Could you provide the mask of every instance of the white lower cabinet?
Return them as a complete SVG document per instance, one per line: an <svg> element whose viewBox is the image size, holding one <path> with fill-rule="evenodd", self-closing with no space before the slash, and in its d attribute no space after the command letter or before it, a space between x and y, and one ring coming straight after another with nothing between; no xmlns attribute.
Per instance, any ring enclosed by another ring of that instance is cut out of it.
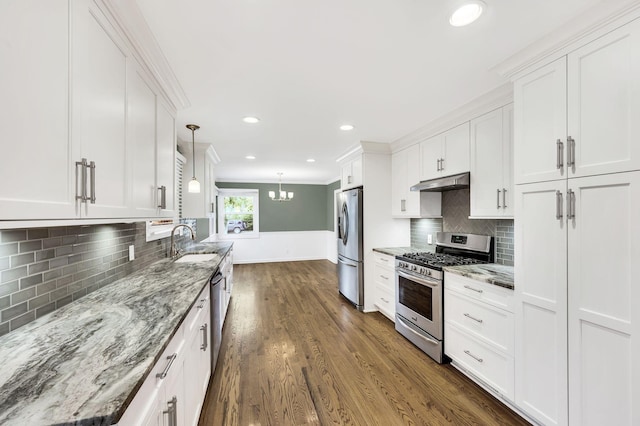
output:
<svg viewBox="0 0 640 426"><path fill-rule="evenodd" d="M197 425L204 400L211 372L210 344L210 290L208 284L200 295L183 322L152 369L118 423L121 426L141 425L146 426L186 426Z"/></svg>
<svg viewBox="0 0 640 426"><path fill-rule="evenodd" d="M375 262L374 267L376 290L375 304L379 311L393 321L395 321L395 257L378 252L374 252L374 256Z"/></svg>
<svg viewBox="0 0 640 426"><path fill-rule="evenodd" d="M513 291L500 287L446 272L445 279L444 311L445 315L445 354L451 358L454 365L495 395L510 402L514 401L514 334Z"/></svg>

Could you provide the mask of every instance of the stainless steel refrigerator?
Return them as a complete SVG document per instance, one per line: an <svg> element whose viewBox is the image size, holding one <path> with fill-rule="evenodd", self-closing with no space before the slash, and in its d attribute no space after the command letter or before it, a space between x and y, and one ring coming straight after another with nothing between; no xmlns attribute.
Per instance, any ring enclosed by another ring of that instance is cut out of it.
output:
<svg viewBox="0 0 640 426"><path fill-rule="evenodd" d="M364 295L363 262L364 258L363 245L363 226L362 222L363 194L362 187L338 193L338 199L336 203L338 219L338 277L340 293L356 306L358 310L362 311L364 306Z"/></svg>

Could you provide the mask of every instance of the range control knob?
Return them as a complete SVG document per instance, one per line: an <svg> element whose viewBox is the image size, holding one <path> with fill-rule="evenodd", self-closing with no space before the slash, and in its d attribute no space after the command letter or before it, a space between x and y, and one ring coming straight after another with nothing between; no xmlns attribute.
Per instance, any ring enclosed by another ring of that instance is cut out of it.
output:
<svg viewBox="0 0 640 426"><path fill-rule="evenodd" d="M426 275L431 276L432 274L431 270L430 269L426 269Z"/></svg>

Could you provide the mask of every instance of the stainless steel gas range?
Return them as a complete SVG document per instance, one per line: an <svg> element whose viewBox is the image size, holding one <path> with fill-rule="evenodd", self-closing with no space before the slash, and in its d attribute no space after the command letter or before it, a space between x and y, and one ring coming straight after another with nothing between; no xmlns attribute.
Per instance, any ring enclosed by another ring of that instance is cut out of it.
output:
<svg viewBox="0 0 640 426"><path fill-rule="evenodd" d="M396 293L396 316L395 329L440 364L444 362L444 314L443 310L444 286L444 276L443 267L484 263L491 263L493 259L493 238L489 236L459 233L439 232L436 237L436 252L405 253L396 257L395 289Z"/></svg>

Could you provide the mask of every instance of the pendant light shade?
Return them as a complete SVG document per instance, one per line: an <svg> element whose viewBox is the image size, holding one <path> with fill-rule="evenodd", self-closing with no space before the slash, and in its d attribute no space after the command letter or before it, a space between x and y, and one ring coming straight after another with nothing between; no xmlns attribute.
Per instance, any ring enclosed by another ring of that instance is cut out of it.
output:
<svg viewBox="0 0 640 426"><path fill-rule="evenodd" d="M200 193L200 184L196 178L195 173L195 130L201 128L197 125L193 124L189 124L185 126L192 131L192 157L193 161L192 164L193 176L191 180L188 185L188 193Z"/></svg>
<svg viewBox="0 0 640 426"><path fill-rule="evenodd" d="M279 174L279 181L278 198L276 198L276 191L270 191L268 192L270 199L276 201L280 202L285 201L289 201L294 197L294 193L293 192L289 192L282 190L281 177L283 173L279 171L278 176Z"/></svg>

